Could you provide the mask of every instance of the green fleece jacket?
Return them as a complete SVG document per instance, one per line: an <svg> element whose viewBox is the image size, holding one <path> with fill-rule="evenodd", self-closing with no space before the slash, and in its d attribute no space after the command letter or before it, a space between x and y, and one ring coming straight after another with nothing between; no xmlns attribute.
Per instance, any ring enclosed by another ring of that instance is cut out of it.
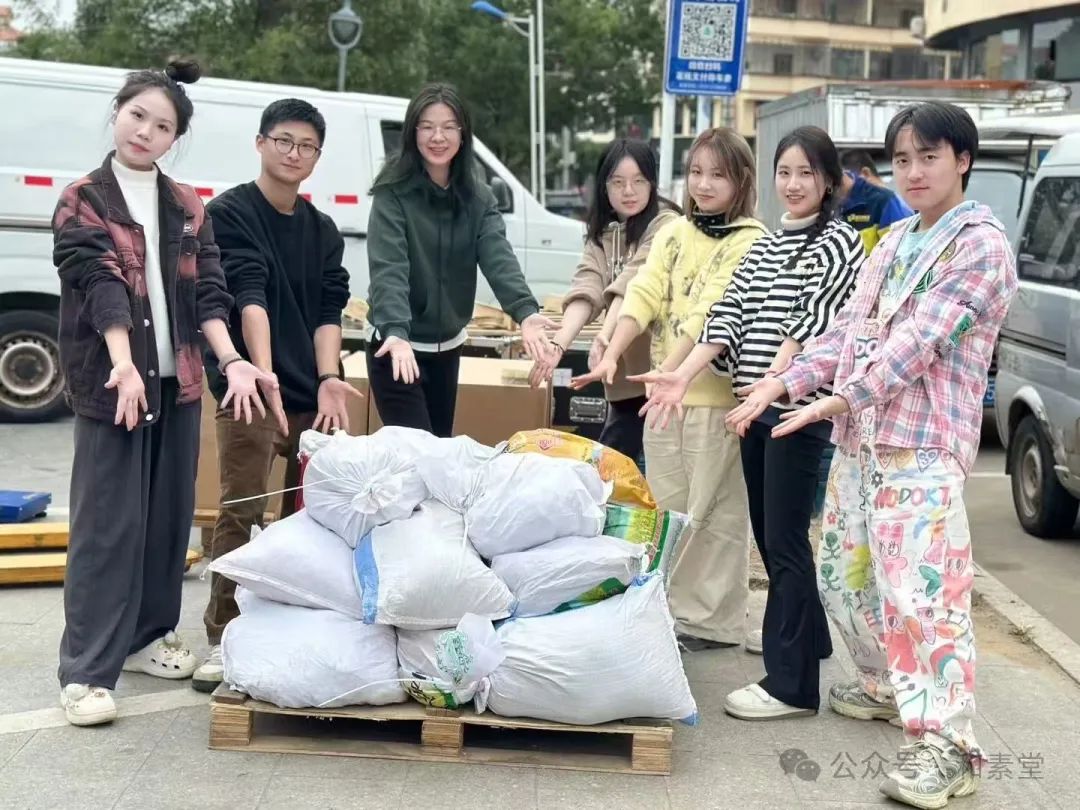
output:
<svg viewBox="0 0 1080 810"><path fill-rule="evenodd" d="M462 200L434 183L425 175L375 190L368 228L369 296L369 320L382 339L392 336L424 343L437 343L454 339L466 326L473 314L479 266L504 311L518 323L540 310L505 234L505 225L492 192L479 184L470 200Z"/></svg>

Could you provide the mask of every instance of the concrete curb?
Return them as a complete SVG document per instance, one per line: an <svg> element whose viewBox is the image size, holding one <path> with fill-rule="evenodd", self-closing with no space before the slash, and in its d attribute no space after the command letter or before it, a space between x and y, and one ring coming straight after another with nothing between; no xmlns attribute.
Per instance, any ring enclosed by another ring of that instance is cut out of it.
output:
<svg viewBox="0 0 1080 810"><path fill-rule="evenodd" d="M1064 633L1049 620L1027 603L995 577L976 564L973 590L976 597L1013 627L1015 632L1041 651L1075 682L1080 686L1080 645Z"/></svg>

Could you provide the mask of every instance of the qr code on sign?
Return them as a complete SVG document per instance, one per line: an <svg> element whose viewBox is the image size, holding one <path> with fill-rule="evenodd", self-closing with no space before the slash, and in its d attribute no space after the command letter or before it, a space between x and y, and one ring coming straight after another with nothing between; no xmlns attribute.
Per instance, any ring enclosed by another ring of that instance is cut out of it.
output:
<svg viewBox="0 0 1080 810"><path fill-rule="evenodd" d="M695 3L689 2L682 5L679 54L679 59L700 59L730 61L734 58L735 43L734 36L736 20L736 3Z"/></svg>

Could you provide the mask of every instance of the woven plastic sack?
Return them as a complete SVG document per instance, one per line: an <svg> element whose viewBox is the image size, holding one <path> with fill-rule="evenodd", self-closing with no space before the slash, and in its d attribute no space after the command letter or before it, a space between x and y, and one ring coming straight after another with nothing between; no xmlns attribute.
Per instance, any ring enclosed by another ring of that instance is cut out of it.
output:
<svg viewBox="0 0 1080 810"><path fill-rule="evenodd" d="M610 494L610 485L603 482L594 468L585 463L535 454L501 454L483 465L478 471L475 484L479 497L473 500L465 514L469 540L484 559L491 559L500 554L526 550L562 537L574 536L595 537L601 534L605 518L604 506Z"/></svg>
<svg viewBox="0 0 1080 810"><path fill-rule="evenodd" d="M634 461L621 453L583 436L549 429L516 432L506 444L506 452L515 453L536 452L552 457L573 459L591 464L598 472L602 480L614 483L611 502L646 509L656 509L657 505L647 481Z"/></svg>
<svg viewBox="0 0 1080 810"><path fill-rule="evenodd" d="M254 698L288 708L328 707L362 704L380 705L405 701L406 696L398 679L396 638L394 628L368 625L331 610L316 610L263 600L241 588L241 615L228 623L221 638L225 682Z"/></svg>
<svg viewBox="0 0 1080 810"><path fill-rule="evenodd" d="M472 614L463 617L456 628L414 631L398 630L398 656L404 688L409 695L423 704L434 708L459 709L471 701L482 682L503 660L504 655L491 622Z"/></svg>
<svg viewBox="0 0 1080 810"><path fill-rule="evenodd" d="M412 458L369 436L349 436L339 432L311 455L304 466L303 501L308 512L316 521L335 532L354 548L363 536L377 526L409 517L415 508L428 497L428 490Z"/></svg>
<svg viewBox="0 0 1080 810"><path fill-rule="evenodd" d="M407 629L423 629L453 627L469 612L491 620L506 618L513 612L514 598L503 582L486 566L466 539L464 518L452 509L434 500L424 502L409 519L397 521L375 528L358 543L354 556L356 584L361 594L363 620L370 624L384 624Z"/></svg>
<svg viewBox="0 0 1080 810"><path fill-rule="evenodd" d="M211 562L209 570L232 580L262 598L281 603L318 609L334 610L356 619L362 618L361 600L352 575L352 551L343 539L311 518L304 509L292 515L271 524L263 531L253 526L249 542Z"/></svg>
<svg viewBox="0 0 1080 810"><path fill-rule="evenodd" d="M644 572L648 562L648 552L645 546L606 536L589 538L571 537L558 539L526 551L496 556L491 562L493 572L505 582L518 601L515 617L537 616L590 605L625 591L629 584Z"/></svg>
<svg viewBox="0 0 1080 810"><path fill-rule="evenodd" d="M683 667L662 578L654 574L629 588L625 593L578 610L505 622L496 630L506 658L485 681L477 694L478 711L488 707L497 714L513 717L530 717L562 723L590 725L634 717L663 718L696 724L697 710Z"/></svg>
<svg viewBox="0 0 1080 810"><path fill-rule="evenodd" d="M608 504L603 534L644 546L648 552L648 572L658 571L667 579L670 575L678 545L689 525L689 517L681 513L669 511L639 509Z"/></svg>

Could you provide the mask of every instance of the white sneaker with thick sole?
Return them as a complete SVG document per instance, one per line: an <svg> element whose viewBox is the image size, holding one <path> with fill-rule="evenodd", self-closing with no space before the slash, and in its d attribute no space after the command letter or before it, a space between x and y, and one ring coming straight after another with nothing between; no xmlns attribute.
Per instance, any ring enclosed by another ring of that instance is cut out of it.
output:
<svg viewBox="0 0 1080 810"><path fill-rule="evenodd" d="M894 800L922 810L936 810L946 807L950 798L968 796L976 792L979 780L967 755L951 743L927 738L903 747L898 754L899 766L888 774L880 786L880 791Z"/></svg>
<svg viewBox="0 0 1080 810"><path fill-rule="evenodd" d="M117 710L110 690L100 687L93 687L83 684L69 684L61 689L60 701L68 722L76 726L89 726L107 723L116 719Z"/></svg>
<svg viewBox="0 0 1080 810"><path fill-rule="evenodd" d="M171 631L163 637L152 642L141 650L128 656L123 666L124 672L139 672L166 679L185 679L191 677L197 666L197 659L175 632Z"/></svg>
<svg viewBox="0 0 1080 810"><path fill-rule="evenodd" d="M869 696L862 688L857 680L834 684L829 691L829 707L836 713L849 718L860 720L884 720L895 726L902 728L899 712L894 702L882 703Z"/></svg>
<svg viewBox="0 0 1080 810"><path fill-rule="evenodd" d="M223 669L222 648L220 644L213 646L207 659L195 670L192 680L192 687L196 690L202 692L213 692L223 681Z"/></svg>
<svg viewBox="0 0 1080 810"><path fill-rule="evenodd" d="M804 716L812 716L816 714L814 710L790 706L769 695L759 684L755 683L731 693L725 699L724 710L729 714L739 719L748 720L762 720L783 719Z"/></svg>
<svg viewBox="0 0 1080 810"><path fill-rule="evenodd" d="M759 629L749 632L744 639L744 647L746 652L757 655L763 655L763 637L762 630Z"/></svg>

